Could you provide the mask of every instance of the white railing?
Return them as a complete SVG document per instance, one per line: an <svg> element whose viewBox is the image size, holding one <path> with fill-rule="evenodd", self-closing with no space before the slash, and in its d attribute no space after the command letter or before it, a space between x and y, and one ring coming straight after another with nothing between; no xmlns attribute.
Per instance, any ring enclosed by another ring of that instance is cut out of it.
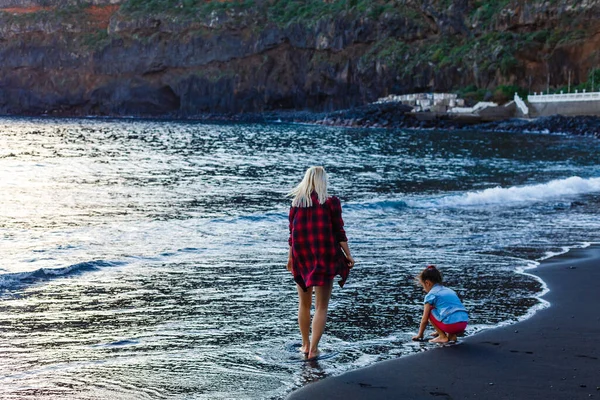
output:
<svg viewBox="0 0 600 400"><path fill-rule="evenodd" d="M473 108L474 111L478 111L489 107L496 107L497 105L496 103L492 102L478 102Z"/></svg>
<svg viewBox="0 0 600 400"><path fill-rule="evenodd" d="M459 97L457 94L447 93L415 93L417 94L394 95L390 95L386 97L378 99L375 103L376 104L391 102L415 101L422 100L427 100L440 101L448 99L449 100L455 100Z"/></svg>
<svg viewBox="0 0 600 400"><path fill-rule="evenodd" d="M529 114L529 112L528 108L524 101L520 98L516 92L514 96L514 101L517 106L525 116ZM529 98L532 96L528 96L528 102L529 100L530 102Z"/></svg>
<svg viewBox="0 0 600 400"><path fill-rule="evenodd" d="M472 114L490 107L495 107L499 106L496 103L492 102L478 102L475 106L471 107L454 107L448 110L449 113L467 114L468 113Z"/></svg>
<svg viewBox="0 0 600 400"><path fill-rule="evenodd" d="M467 114L471 114L474 112L474 108L472 107L455 107L448 110L448 113Z"/></svg>
<svg viewBox="0 0 600 400"><path fill-rule="evenodd" d="M579 92L563 94L565 93L555 94L540 94L528 95L528 101L531 103L544 103L559 102L582 101L600 101L600 92L584 92L578 93Z"/></svg>

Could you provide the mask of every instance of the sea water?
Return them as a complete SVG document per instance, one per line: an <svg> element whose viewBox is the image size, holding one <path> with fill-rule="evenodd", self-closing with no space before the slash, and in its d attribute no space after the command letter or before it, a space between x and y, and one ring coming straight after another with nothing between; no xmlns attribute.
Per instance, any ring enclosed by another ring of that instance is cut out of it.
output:
<svg viewBox="0 0 600 400"><path fill-rule="evenodd" d="M542 281L521 272L545 257L600 240L600 140L566 135L490 133L453 131L363 130L282 124L242 125L166 121L2 118L0 126L0 399L278 399L308 382L429 348L411 341L421 316L423 294L412 278L429 263L440 267L448 284L461 295L472 319L467 334L524 318L543 303L537 297L544 289ZM298 351L300 340L296 319L297 301L295 285L286 269L289 200L285 194L300 181L307 166L324 165L330 176L330 192L341 198L349 245L357 262L344 289L334 288L326 331L320 347L328 357L316 363L304 363Z"/></svg>

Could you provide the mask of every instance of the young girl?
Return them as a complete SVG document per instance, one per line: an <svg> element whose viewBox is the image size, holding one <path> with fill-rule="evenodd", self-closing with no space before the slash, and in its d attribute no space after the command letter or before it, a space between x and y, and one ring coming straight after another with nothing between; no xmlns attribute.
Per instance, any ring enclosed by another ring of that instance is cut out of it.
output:
<svg viewBox="0 0 600 400"><path fill-rule="evenodd" d="M430 265L421 272L417 278L426 293L424 301L424 310L420 325L418 334L411 339L416 340L422 340L428 321L433 325L438 336L429 342L438 343L444 343L457 340L457 334L463 333L467 326L468 320L468 315L465 308L454 291L442 285L442 276L439 270L435 266Z"/></svg>

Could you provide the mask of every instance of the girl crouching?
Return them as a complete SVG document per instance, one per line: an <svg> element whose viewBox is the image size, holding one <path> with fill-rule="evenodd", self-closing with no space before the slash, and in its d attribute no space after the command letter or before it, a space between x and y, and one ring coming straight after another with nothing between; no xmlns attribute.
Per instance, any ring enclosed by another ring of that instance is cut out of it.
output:
<svg viewBox="0 0 600 400"><path fill-rule="evenodd" d="M435 338L430 340L430 342L437 343L445 343L457 340L457 335L463 333L467 327L468 319L468 315L465 308L454 291L442 285L442 276L439 270L435 266L431 265L426 268L418 275L417 279L425 292L424 307L423 315L421 320L418 334L411 339L416 340L422 340L428 322L431 322L437 334Z"/></svg>

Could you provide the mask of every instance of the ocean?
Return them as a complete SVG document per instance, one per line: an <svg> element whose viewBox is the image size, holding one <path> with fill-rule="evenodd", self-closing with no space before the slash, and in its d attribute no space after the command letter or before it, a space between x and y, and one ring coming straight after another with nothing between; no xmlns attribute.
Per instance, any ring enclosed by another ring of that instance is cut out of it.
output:
<svg viewBox="0 0 600 400"><path fill-rule="evenodd" d="M546 289L544 283L526 272L544 259L600 240L600 141L589 137L525 133L489 133L466 131L348 129L288 124L220 124L143 120L0 118L0 399L278 399L311 381L431 348L426 344L412 342L422 311L423 291L415 285L414 276L429 263L442 270L447 285L457 291L471 315L467 335L526 318L546 303L538 298ZM327 326L321 345L326 357L316 363L305 363L300 356L296 288L286 268L289 198L285 194L297 184L310 165L324 165L330 176L330 193L341 198L349 245L357 262L344 289L334 286Z"/></svg>

